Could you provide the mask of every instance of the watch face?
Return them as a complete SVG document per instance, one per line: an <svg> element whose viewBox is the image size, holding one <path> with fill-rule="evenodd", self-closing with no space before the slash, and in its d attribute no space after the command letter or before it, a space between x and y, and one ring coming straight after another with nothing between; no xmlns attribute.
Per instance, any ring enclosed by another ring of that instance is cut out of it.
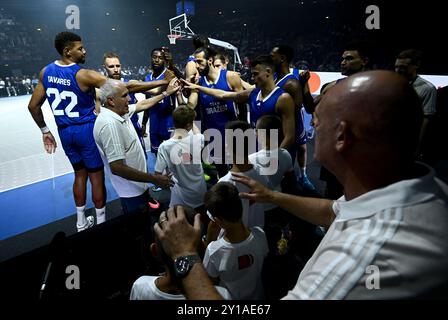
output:
<svg viewBox="0 0 448 320"><path fill-rule="evenodd" d="M185 257L181 257L178 259L176 259L175 268L178 275L178 276L182 276L188 273L190 266L189 260Z"/></svg>

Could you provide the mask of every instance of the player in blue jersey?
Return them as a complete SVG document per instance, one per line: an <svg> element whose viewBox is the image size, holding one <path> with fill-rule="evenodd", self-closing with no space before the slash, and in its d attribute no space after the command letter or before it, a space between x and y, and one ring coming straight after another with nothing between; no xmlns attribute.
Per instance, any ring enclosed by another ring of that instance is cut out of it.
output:
<svg viewBox="0 0 448 320"><path fill-rule="evenodd" d="M190 82L192 82L195 77L198 73L196 66L196 65L194 54L188 57L187 63L185 69L185 79ZM192 41L195 51L200 48L203 47L210 47L210 43L209 38L203 35L194 35Z"/></svg>
<svg viewBox="0 0 448 320"><path fill-rule="evenodd" d="M82 231L94 225L93 217L85 217L85 211L87 182L88 178L92 185L92 197L96 210L97 223L105 222L105 208L106 194L104 182L104 174L102 160L96 146L93 136L93 127L96 116L94 112L95 108L95 88L101 87L105 82L107 78L94 70L82 69L78 64L85 63L86 51L79 36L70 32L60 32L55 39L55 47L60 55L60 59L44 67L39 74L39 82L34 91L28 107L33 119L41 130L45 149L49 153L55 153L57 146L56 141L53 135L46 125L41 108L47 98L52 109L63 148L75 171L75 178L73 186L73 193L77 211L77 230ZM139 83L135 84L127 84L127 88L132 92L151 88L147 85Z"/></svg>
<svg viewBox="0 0 448 320"><path fill-rule="evenodd" d="M307 152L306 146L307 138L304 122L303 113L303 106L305 106L306 112L312 114L314 111L314 104L308 90L308 94L311 99L308 99L306 105L304 102L304 88L305 84L300 81L300 75L297 77L291 72L289 67L294 55L294 51L292 47L285 45L277 45L271 51L271 56L274 62L277 78L276 85L288 92L293 98L295 103L296 123L296 141L291 153L293 153L292 158L295 163L295 153L297 153L297 160L300 171L299 183L303 189L314 190L316 189L307 176L306 172Z"/></svg>
<svg viewBox="0 0 448 320"><path fill-rule="evenodd" d="M146 111L145 111L142 122L142 129L145 134L146 132L146 125L149 118L150 124L150 129L149 129L151 148L151 152L157 155L157 151L160 144L164 141L169 139L171 135L170 129L174 128L172 114L175 105L174 98L167 96L157 104L157 105ZM151 53L151 70L144 80L150 82L162 81L166 78L168 73L172 73L166 67L165 62L166 64L164 53L162 48L154 48ZM160 94L160 89L150 90L145 96L149 97Z"/></svg>
<svg viewBox="0 0 448 320"><path fill-rule="evenodd" d="M234 103L230 101L224 101L204 93L193 90L188 99L188 106L193 109L197 109L196 112L202 115L201 130L214 129L218 130L222 138L224 137L225 127L227 122L236 120L238 112ZM194 53L196 67L200 76L198 83L200 86L234 92L239 92L243 90L239 75L235 72L215 67L213 63L216 52L210 48L203 47L198 49ZM220 177L226 175L228 171L228 167L225 160L225 155L224 140L223 138L221 152L215 150L211 160L215 163L216 168Z"/></svg>
<svg viewBox="0 0 448 320"><path fill-rule="evenodd" d="M278 115L282 119L283 137L280 147L288 149L293 147L295 136L295 112L294 101L290 95L275 85L274 78L274 67L273 62L270 56L259 56L251 62L251 74L256 87L255 89L232 92L215 89L183 81L186 88L194 89L222 100L230 100L239 103L249 103L250 113L250 123L255 127L256 122L262 115Z"/></svg>

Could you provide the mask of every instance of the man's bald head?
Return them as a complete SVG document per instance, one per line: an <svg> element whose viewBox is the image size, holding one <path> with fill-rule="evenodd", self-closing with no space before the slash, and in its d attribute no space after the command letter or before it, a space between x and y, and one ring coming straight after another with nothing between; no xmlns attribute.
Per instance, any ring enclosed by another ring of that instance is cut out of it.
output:
<svg viewBox="0 0 448 320"><path fill-rule="evenodd" d="M356 74L337 84L322 98L319 108L325 121L326 112L329 123L336 131L341 128L342 122L345 142L354 146L353 152L365 156L370 150L373 154L382 153L384 160L393 159L404 161L411 161L417 146L419 134L423 116L419 99L415 91L404 78L392 72L386 71L370 71ZM340 142L341 136L337 136L335 143ZM361 148L366 153L360 152Z"/></svg>

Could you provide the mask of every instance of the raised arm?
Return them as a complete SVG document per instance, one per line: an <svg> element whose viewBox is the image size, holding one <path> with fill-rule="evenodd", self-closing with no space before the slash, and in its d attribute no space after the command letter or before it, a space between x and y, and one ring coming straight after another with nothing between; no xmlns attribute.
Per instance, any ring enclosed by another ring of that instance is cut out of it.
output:
<svg viewBox="0 0 448 320"><path fill-rule="evenodd" d="M168 87L167 86L167 90L156 96L141 101L136 104L136 108L135 112L137 113L148 109L152 107L158 103L166 97L167 97L177 92L180 88L180 84L178 80L176 79L172 79Z"/></svg>
<svg viewBox="0 0 448 320"><path fill-rule="evenodd" d="M195 84L189 82L182 79L185 88L193 90L197 90L206 94L214 97L221 100L228 100L233 101L237 103L243 103L248 102L251 91L247 90L242 91L238 92L231 92L217 89L213 89L205 87Z"/></svg>
<svg viewBox="0 0 448 320"><path fill-rule="evenodd" d="M334 220L335 216L332 206L334 202L331 200L296 196L270 190L254 180L248 177L233 173L232 179L245 185L252 190L248 193L240 193L240 197L257 202L266 202L273 203L277 205L292 214L302 219L318 226L329 227Z"/></svg>
<svg viewBox="0 0 448 320"><path fill-rule="evenodd" d="M194 61L190 61L186 64L185 71L185 79L190 82L195 78L198 72L196 67L196 63Z"/></svg>
<svg viewBox="0 0 448 320"><path fill-rule="evenodd" d="M244 90L243 86L242 81L238 73L232 71L228 71L227 74L227 81L232 91L236 92L240 92ZM237 103L236 106L236 110L238 119L245 121L247 121L247 108L245 103Z"/></svg>
<svg viewBox="0 0 448 320"><path fill-rule="evenodd" d="M172 71L177 78L184 78L184 76L180 70L175 66L174 61L172 55L172 53L170 52L168 47L162 47L162 49L166 63L167 63L167 68Z"/></svg>
<svg viewBox="0 0 448 320"><path fill-rule="evenodd" d="M296 118L295 115L295 105L293 100L291 96L287 93L283 93L279 98L277 102L276 107L277 113L281 116L282 122L283 134L284 138L280 145L281 148L287 149L293 146L295 137L295 122Z"/></svg>
<svg viewBox="0 0 448 320"><path fill-rule="evenodd" d="M309 70L304 70L300 72L300 79L303 79L300 82L302 86L303 98L303 105L307 113L312 114L314 111L315 107L314 98L313 98L309 87L308 80L310 79L311 75Z"/></svg>
<svg viewBox="0 0 448 320"><path fill-rule="evenodd" d="M51 154L55 152L57 147L56 141L54 137L46 125L41 107L45 101L46 95L44 87L42 83L43 76L45 68L40 71L39 77L39 81L35 88L28 106L29 111L32 115L33 119L42 132L43 136L42 135L44 145L46 152Z"/></svg>
<svg viewBox="0 0 448 320"><path fill-rule="evenodd" d="M131 93L146 92L157 88L161 88L158 90L162 90L162 87L168 85L170 81L166 79L162 79L164 80L151 81L147 82L139 82L141 81L132 80L126 83L126 86L130 94Z"/></svg>
<svg viewBox="0 0 448 320"><path fill-rule="evenodd" d="M106 82L107 78L107 77L96 71L87 69L80 69L76 75L76 78L78 85L83 92L86 92L90 90L90 88L99 88Z"/></svg>

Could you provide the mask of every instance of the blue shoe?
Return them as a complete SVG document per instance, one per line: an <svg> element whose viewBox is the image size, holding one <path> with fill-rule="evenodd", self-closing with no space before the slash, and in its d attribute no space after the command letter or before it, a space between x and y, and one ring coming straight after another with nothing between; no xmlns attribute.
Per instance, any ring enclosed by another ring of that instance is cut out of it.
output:
<svg viewBox="0 0 448 320"><path fill-rule="evenodd" d="M299 178L298 182L301 187L306 190L310 190L313 191L317 189L315 187L312 183L308 178L307 175L303 175Z"/></svg>

